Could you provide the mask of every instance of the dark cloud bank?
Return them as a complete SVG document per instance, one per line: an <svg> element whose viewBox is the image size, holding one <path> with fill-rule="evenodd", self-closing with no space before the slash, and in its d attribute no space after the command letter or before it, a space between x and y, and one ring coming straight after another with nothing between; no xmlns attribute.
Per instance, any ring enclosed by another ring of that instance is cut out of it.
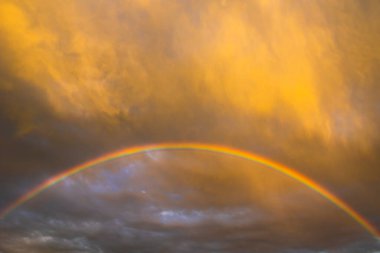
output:
<svg viewBox="0 0 380 253"><path fill-rule="evenodd" d="M364 252L374 252L378 246L374 240L365 235L360 227L335 207L310 190L306 190L302 185L256 164L234 158L224 158L219 155L206 155L201 152L175 152L169 153L161 151L127 158L105 164L73 176L54 186L22 208L16 211L0 224L1 249L7 252L215 252L356 252L360 249Z"/></svg>

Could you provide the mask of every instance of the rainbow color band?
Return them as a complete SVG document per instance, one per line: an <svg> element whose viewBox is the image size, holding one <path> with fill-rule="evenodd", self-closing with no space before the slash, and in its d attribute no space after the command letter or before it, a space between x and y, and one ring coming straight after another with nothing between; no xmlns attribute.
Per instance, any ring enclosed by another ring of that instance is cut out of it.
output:
<svg viewBox="0 0 380 253"><path fill-rule="evenodd" d="M295 170L260 156L242 150L220 145L196 143L161 143L163 144L158 144L138 146L128 148L106 154L94 159L70 168L59 174L43 182L23 195L0 212L0 218L2 219L16 208L33 198L46 189L60 182L66 178L79 172L98 164L118 158L143 152L163 150L191 150L206 151L228 155L256 162L290 177L298 181L321 195L342 210L357 222L372 235L379 240L380 238L380 232L368 221L360 214L343 201L322 186Z"/></svg>

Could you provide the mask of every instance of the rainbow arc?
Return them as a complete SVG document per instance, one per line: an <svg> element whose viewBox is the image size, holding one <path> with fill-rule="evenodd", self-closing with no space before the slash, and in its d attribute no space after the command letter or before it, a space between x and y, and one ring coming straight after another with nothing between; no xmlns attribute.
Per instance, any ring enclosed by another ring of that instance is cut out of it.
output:
<svg viewBox="0 0 380 253"><path fill-rule="evenodd" d="M324 187L311 179L291 168L258 155L234 148L220 145L199 143L162 143L160 144L155 144L131 147L106 154L68 169L54 176L38 185L10 204L0 212L0 218L4 218L16 208L37 196L40 193L52 186L62 181L66 178L70 176L92 167L101 163L119 158L144 152L163 150L192 150L205 151L228 155L252 161L263 165L267 168L277 171L295 180L318 193L337 207L343 211L377 239L380 240L380 233L365 217L360 214L341 199Z"/></svg>

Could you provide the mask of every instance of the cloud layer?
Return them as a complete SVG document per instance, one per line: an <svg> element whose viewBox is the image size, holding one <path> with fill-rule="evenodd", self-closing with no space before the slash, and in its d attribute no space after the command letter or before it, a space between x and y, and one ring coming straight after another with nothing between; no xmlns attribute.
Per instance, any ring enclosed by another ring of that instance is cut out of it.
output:
<svg viewBox="0 0 380 253"><path fill-rule="evenodd" d="M0 206L5 206L41 181L67 168L110 151L133 145L171 141L194 141L223 144L258 153L295 168L328 188L365 216L380 228L379 182L380 150L379 63L380 3L375 0L318 1L294 0L285 1L267 0L176 1L153 0L70 0L63 2L1 0L0 8ZM39 229L32 225L35 230L11 238L9 229L0 232L9 244L0 245L0 250L22 252L19 240L36 245L56 245L56 252L70 244L71 250L96 252L109 246L95 246L85 238L67 238L45 233L51 225L45 224ZM281 212L271 213L286 201L274 193L290 186L282 181L271 181L263 175L267 184L256 190L268 198L261 204L266 212L279 219ZM190 202L189 211L178 212L169 209L163 213L169 219L176 217L178 223L189 217L203 223L202 215L192 211L199 202ZM241 192L248 192L258 201L264 198L244 188L245 178L233 173L228 175L229 182ZM227 199L231 208L246 200L224 191L213 205ZM321 229L320 248L333 249L327 227ZM347 251L362 247L362 235L352 232L354 245L347 243ZM84 185L87 199L90 195L103 201L96 189L89 190ZM227 166L207 158L203 167ZM39 220L40 207L26 212ZM59 217L59 222L70 224L75 217L75 213L66 219ZM37 252L50 252L48 247L33 246ZM325 214L320 209L311 212L322 220ZM182 182L182 175L171 175L172 182ZM204 182L216 180L218 174L209 177L204 175ZM46 214L49 218L54 206L46 205ZM305 198L300 196L295 206L300 207ZM332 222L336 220L333 215L324 219ZM96 181L100 186L115 184ZM191 168L192 162L181 156ZM93 219L102 224L118 225ZM199 188L196 184L188 186Z"/></svg>
<svg viewBox="0 0 380 253"><path fill-rule="evenodd" d="M148 252L160 250L167 252L250 252L254 251L267 252L327 252L356 252L357 248L352 246L353 237L362 250L375 250L379 245L362 231L361 227L326 200L314 192L295 181L260 165L247 161L199 152L163 152L159 151L106 163L71 177L52 187L13 214L0 224L2 241L1 246L6 252Z"/></svg>

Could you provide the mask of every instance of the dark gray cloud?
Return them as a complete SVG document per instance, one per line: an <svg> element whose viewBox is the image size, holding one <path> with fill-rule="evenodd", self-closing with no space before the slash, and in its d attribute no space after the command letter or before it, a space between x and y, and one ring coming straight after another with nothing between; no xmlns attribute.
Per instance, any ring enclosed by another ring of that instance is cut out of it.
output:
<svg viewBox="0 0 380 253"><path fill-rule="evenodd" d="M299 183L251 162L198 152L187 153L175 151L156 151L103 164L73 176L52 187L16 211L0 223L1 247L7 252L126 252L154 252L158 251L173 252L253 252L356 252L357 248L373 252L380 247L361 227L330 203L311 190L307 190ZM353 237L355 246L351 246Z"/></svg>

